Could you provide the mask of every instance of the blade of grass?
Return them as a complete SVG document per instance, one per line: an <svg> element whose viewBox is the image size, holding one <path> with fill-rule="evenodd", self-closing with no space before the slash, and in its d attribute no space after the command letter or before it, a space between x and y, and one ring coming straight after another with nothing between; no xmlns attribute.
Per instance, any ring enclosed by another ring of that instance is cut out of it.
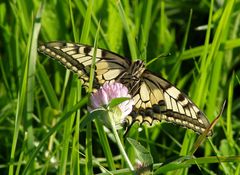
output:
<svg viewBox="0 0 240 175"><path fill-rule="evenodd" d="M109 169L110 170L116 170L113 158L112 152L106 135L106 132L104 131L102 123L98 120L95 120L95 124L97 131L97 132L99 136L100 142L102 146L102 148L104 152L104 154L106 157Z"/></svg>
<svg viewBox="0 0 240 175"><path fill-rule="evenodd" d="M187 29L185 33L183 42L180 53L177 57L178 57L177 62L172 69L170 75L172 75L171 78L172 82L175 82L178 75L178 74L175 73L178 72L179 72L181 66L182 60L180 59L182 54L184 51L186 47L188 38L189 32L191 26L192 14L192 10L190 10L190 12L187 25Z"/></svg>
<svg viewBox="0 0 240 175"><path fill-rule="evenodd" d="M217 58L215 57L219 50L220 44L222 41L222 34L223 34L226 27L225 27L230 17L230 13L232 9L234 3L235 2L231 0L229 1L228 1L223 12L223 14L221 18L214 36L211 49L207 57L207 52L206 50L202 53L204 53L201 66L200 68L201 74L202 72L200 79L201 84L198 84L198 93L196 93L195 99L199 100L196 103L198 104L205 91L206 87L205 82L208 76L207 72L208 72L209 67L213 61L212 60ZM207 44L206 48L209 46ZM204 43L206 44L209 42ZM205 72L207 73L202 73Z"/></svg>
<svg viewBox="0 0 240 175"><path fill-rule="evenodd" d="M23 118L23 113L25 105L25 102L27 102L27 117L28 121L32 119L32 114L28 113L33 111L34 91L34 81L35 67L37 48L37 37L40 30L40 26L39 19L42 13L42 10L43 6L40 6L33 25L31 34L30 35L28 42L28 52L26 64L25 71L23 77L23 81L21 91L19 98L16 116L15 130L14 132L12 148L11 153L11 160L14 160L14 156L18 137L19 129L20 126ZM31 125L27 125L30 126L27 128L28 132L28 149L30 150L34 147L33 140L33 133ZM13 174L13 165L10 165L9 170L9 175ZM19 164L17 169L19 169L20 164Z"/></svg>
<svg viewBox="0 0 240 175"><path fill-rule="evenodd" d="M87 124L86 135L86 166L85 173L88 174L92 174L93 172L93 166L92 161L93 163L92 156L92 129L91 122ZM89 84L89 88L88 91L91 92L92 92L93 82L94 78L94 74L96 58L96 53L98 41L98 38L100 25L99 23L98 28L95 38L94 45L94 50L93 54L91 67L90 72ZM89 5L87 10L87 14L84 23L85 28L82 30L86 32L89 33L89 29L88 24L90 25L93 2L93 1L90 0ZM87 39L86 37L82 37L82 35L85 35L85 33L83 32L81 36L81 42Z"/></svg>
<svg viewBox="0 0 240 175"><path fill-rule="evenodd" d="M108 22L107 33L106 33L108 41L108 46L109 50L117 52L121 46L121 44L120 44L123 37L123 26L117 10L116 7L113 2L109 1L108 2L108 10L110 15L108 15ZM101 34L101 29L100 32ZM102 37L101 35L100 38Z"/></svg>
<svg viewBox="0 0 240 175"><path fill-rule="evenodd" d="M153 2L152 0L147 0L149 1L143 1L143 13L142 11L143 20L141 22L143 21L143 23L140 23L140 27L142 30L141 29L142 36L141 36L139 48L141 52L144 51L143 56L142 54L141 59L146 61L147 57L147 53L146 48L148 44L149 37L151 24L152 22L152 18L151 14Z"/></svg>
<svg viewBox="0 0 240 175"><path fill-rule="evenodd" d="M91 15L93 12L92 13L93 9L93 0L89 0L89 2L87 8L86 15L85 13L84 18L85 16L82 30L80 41L83 43L87 43L88 38L90 30L91 19Z"/></svg>
<svg viewBox="0 0 240 175"><path fill-rule="evenodd" d="M75 126L73 139L72 144L71 160L70 165L70 174L73 175L79 175L80 173L80 167L79 165L80 161L80 157L78 152L79 148L79 139L80 127L79 129L80 123L80 113L79 111L76 115L76 122ZM77 86L80 87L82 86Z"/></svg>
<svg viewBox="0 0 240 175"><path fill-rule="evenodd" d="M34 144L34 139L35 139L32 122L33 118L34 105L35 89L35 82L36 66L37 52L37 48L38 38L41 26L40 19L42 15L43 8L43 4L42 3L39 7L37 14L34 21L32 32L29 56L29 63L28 67L29 71L28 70L27 95L26 107L27 113L27 118L26 124L28 136L27 143L27 148L29 152L35 147ZM31 167L33 168L32 170L35 168Z"/></svg>
<svg viewBox="0 0 240 175"><path fill-rule="evenodd" d="M209 43L208 46L198 46L184 51L181 56L180 59L183 60L192 59L193 57L197 57L201 55L203 54L201 53L205 52L204 49L206 49L206 53L210 53L209 52L211 49L212 44ZM229 50L240 47L240 39L229 39L231 40L223 41L220 45L220 50L223 51Z"/></svg>
<svg viewBox="0 0 240 175"><path fill-rule="evenodd" d="M190 134L190 131L187 131L184 138L182 146L180 153L180 155L187 155L190 150L191 149L194 142L195 136L196 135ZM213 0L211 0L211 5L209 15L208 24L208 28L205 40L205 45L207 49L209 41L208 35L210 34L210 28L212 16L213 4ZM201 72L200 73L200 83L199 81L198 86L201 85L205 85L206 81L207 69L208 67L206 65L202 64L201 66L203 67L204 65L205 70ZM199 104L200 99L199 98L194 98L195 96L200 94L198 94L199 92L200 90L197 88L194 94L193 94L193 100L197 103L195 104ZM179 170L176 172L175 173L183 174L187 174L188 173L188 169L181 169L183 170ZM200 60L203 62L205 62L206 54L207 53L205 49L205 52L202 54L204 55L202 59ZM199 100L197 101L195 101L195 99ZM202 92L200 92L200 93L204 93ZM202 82L201 79L201 78L202 78Z"/></svg>
<svg viewBox="0 0 240 175"><path fill-rule="evenodd" d="M64 112L59 116L60 119L54 127L49 130L49 131L41 141L37 147L35 148L33 152L31 152L31 156L29 160L28 160L24 169L22 173L23 174L25 175L28 172L29 168L33 162L33 161L36 157L40 150L46 143L50 136L59 130L67 119L76 111L88 102L88 96L86 96L82 98L81 101L80 101L71 108L70 111Z"/></svg>
<svg viewBox="0 0 240 175"><path fill-rule="evenodd" d="M79 37L77 34L75 25L74 20L73 11L72 4L72 0L69 0L68 2L69 6L69 10L70 14L72 27L73 33L73 37L75 42L78 41Z"/></svg>
<svg viewBox="0 0 240 175"><path fill-rule="evenodd" d="M86 10L88 7L89 6L89 2L86 1L88 0L81 1L83 3L79 3L80 1L74 0L77 2L75 2L78 9L81 14L84 18L85 19L86 14ZM96 16L95 14L90 14L92 15L92 19L93 25L91 25L91 29L90 31L92 36L94 36L96 33L98 26L99 21ZM108 44L109 45L107 40L106 39L105 34L102 28L100 28L101 44L108 48L109 48ZM81 39L80 41L82 42Z"/></svg>
<svg viewBox="0 0 240 175"><path fill-rule="evenodd" d="M58 110L60 110L58 99L56 94L49 79L47 74L44 68L41 64L37 62L37 79L40 85L43 92L45 98L49 106L51 106L51 108Z"/></svg>
<svg viewBox="0 0 240 175"><path fill-rule="evenodd" d="M235 74L233 73L232 77L229 84L228 95L227 113L227 134L226 132L227 139L229 144L233 146L234 142L235 142L233 138L233 134L232 121L232 110L233 94L234 84Z"/></svg>
<svg viewBox="0 0 240 175"><path fill-rule="evenodd" d="M219 114L213 121L210 125L198 138L195 142L190 152L188 152L190 153L188 154L192 156L196 151L205 139L206 137L209 133L210 132L211 132L218 121L220 117L221 117L224 110L226 101L223 104L221 111Z"/></svg>
<svg viewBox="0 0 240 175"><path fill-rule="evenodd" d="M71 140L71 136L73 125L74 120L76 115L76 113L73 113L64 123L64 128L63 133L61 157L59 169L59 174L67 174L66 170L67 168L68 157L69 149L69 145ZM73 81L71 88L70 94L69 97L70 100L69 101L67 104L66 109L66 111L68 111L72 108L75 103L77 99L76 92L77 94L76 83L78 83Z"/></svg>
<svg viewBox="0 0 240 175"><path fill-rule="evenodd" d="M225 156L219 157L214 156L210 157L206 157L194 158L188 159L190 158L186 157L185 156L186 160L182 162L176 161L174 161L166 165L162 166L155 171L154 174L160 174L164 173L164 174L170 171L178 169L187 168L191 166L192 165L197 164L201 164L218 163L219 161L222 162L240 162L240 156Z"/></svg>
<svg viewBox="0 0 240 175"><path fill-rule="evenodd" d="M80 174L80 170L79 161L80 157L78 151L79 147L80 143L79 145L80 121L80 110L78 110L75 115L76 125L75 123L74 130L74 134L72 144L71 160L70 169L70 174L74 175L76 174ZM75 29L76 27L74 18L73 13L72 2L73 1L69 0L69 8L71 16L71 24L72 24L74 40L75 42L79 40L79 34ZM76 98L74 98L78 101L82 99L81 98L82 86L80 81L77 81L77 89L75 89L76 93ZM75 101L74 103L76 103Z"/></svg>
<svg viewBox="0 0 240 175"><path fill-rule="evenodd" d="M126 16L123 8L122 5L121 1L117 1L116 4L118 11L124 27L127 37L129 45L131 56L131 57L133 61L137 59L139 57L137 56L136 43L133 34L134 33L130 30L128 20Z"/></svg>

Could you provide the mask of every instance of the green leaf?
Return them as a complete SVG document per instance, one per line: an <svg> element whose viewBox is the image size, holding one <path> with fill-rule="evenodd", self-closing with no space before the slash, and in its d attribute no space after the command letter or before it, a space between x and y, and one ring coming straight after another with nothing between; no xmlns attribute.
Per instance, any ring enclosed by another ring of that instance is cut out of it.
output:
<svg viewBox="0 0 240 175"><path fill-rule="evenodd" d="M140 161L142 165L138 170L139 171L144 171L145 173L146 169L148 172L149 170L152 171L153 167L153 159L151 153L137 141L133 139L129 138L127 138L128 141L132 146L133 147L136 154L138 160Z"/></svg>
<svg viewBox="0 0 240 175"><path fill-rule="evenodd" d="M104 116L108 115L108 111L104 110L106 109L100 108L98 109L97 109L93 111L88 115L84 118L83 119L81 122L80 127L82 129L89 123L94 120L94 119L98 117L99 118L103 117Z"/></svg>
<svg viewBox="0 0 240 175"><path fill-rule="evenodd" d="M125 101L130 100L130 98L128 97L118 97L120 98L116 98L112 99L108 105L109 108L112 108L120 104Z"/></svg>

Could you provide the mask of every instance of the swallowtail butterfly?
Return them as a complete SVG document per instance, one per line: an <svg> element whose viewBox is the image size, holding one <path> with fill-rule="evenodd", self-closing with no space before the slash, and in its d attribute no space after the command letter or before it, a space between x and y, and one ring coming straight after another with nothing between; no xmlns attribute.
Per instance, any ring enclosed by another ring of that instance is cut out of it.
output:
<svg viewBox="0 0 240 175"><path fill-rule="evenodd" d="M189 128L199 133L203 133L210 125L208 120L204 114L188 97L166 80L154 74L147 70L143 62L139 60L138 61L132 62L128 59L112 52L98 48L96 51L95 73L94 80L94 88L97 89L106 82L111 82L115 81L124 84L129 89L129 93L131 94L135 104L133 110L128 117L125 118L125 124L130 125L137 121L141 124L145 123L152 125L154 121L159 121L163 120ZM39 46L38 51L60 62L68 69L76 73L84 85L88 86L89 83L90 69L92 62L94 48L89 46L80 44L63 42L49 42ZM211 135L211 131L210 133L207 135Z"/></svg>

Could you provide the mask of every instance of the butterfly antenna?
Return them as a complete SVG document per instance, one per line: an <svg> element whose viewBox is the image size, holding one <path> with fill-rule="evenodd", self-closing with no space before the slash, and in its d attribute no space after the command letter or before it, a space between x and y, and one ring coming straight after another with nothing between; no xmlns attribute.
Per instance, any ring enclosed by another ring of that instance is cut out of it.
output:
<svg viewBox="0 0 240 175"><path fill-rule="evenodd" d="M168 53L166 54L165 52L164 54L160 54L160 55L154 58L148 62L147 61L146 66L150 65L151 64L160 58L165 58L172 55L170 54L172 53Z"/></svg>

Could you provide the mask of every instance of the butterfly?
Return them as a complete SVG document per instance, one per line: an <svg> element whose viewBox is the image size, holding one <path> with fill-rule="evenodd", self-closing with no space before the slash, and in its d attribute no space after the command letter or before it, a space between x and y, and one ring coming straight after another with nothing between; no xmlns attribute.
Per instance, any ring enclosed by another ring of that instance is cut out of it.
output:
<svg viewBox="0 0 240 175"><path fill-rule="evenodd" d="M93 86L96 89L100 88L105 82L117 82L121 83L127 87L131 96L134 101L134 106L132 112L125 118L124 123L125 125L130 126L134 123L145 124L151 125L156 121L164 120L168 122L177 124L183 127L186 127L200 134L204 132L210 125L209 121L203 112L183 93L169 82L146 69L144 62L140 60L133 62L129 59L107 50L101 49L96 49L96 55ZM39 46L38 51L62 63L65 67L78 75L84 86L88 86L89 84L90 71L93 60L94 49L93 47L81 44L64 42L47 42L49 43L44 43ZM208 135L212 134L210 131Z"/></svg>

